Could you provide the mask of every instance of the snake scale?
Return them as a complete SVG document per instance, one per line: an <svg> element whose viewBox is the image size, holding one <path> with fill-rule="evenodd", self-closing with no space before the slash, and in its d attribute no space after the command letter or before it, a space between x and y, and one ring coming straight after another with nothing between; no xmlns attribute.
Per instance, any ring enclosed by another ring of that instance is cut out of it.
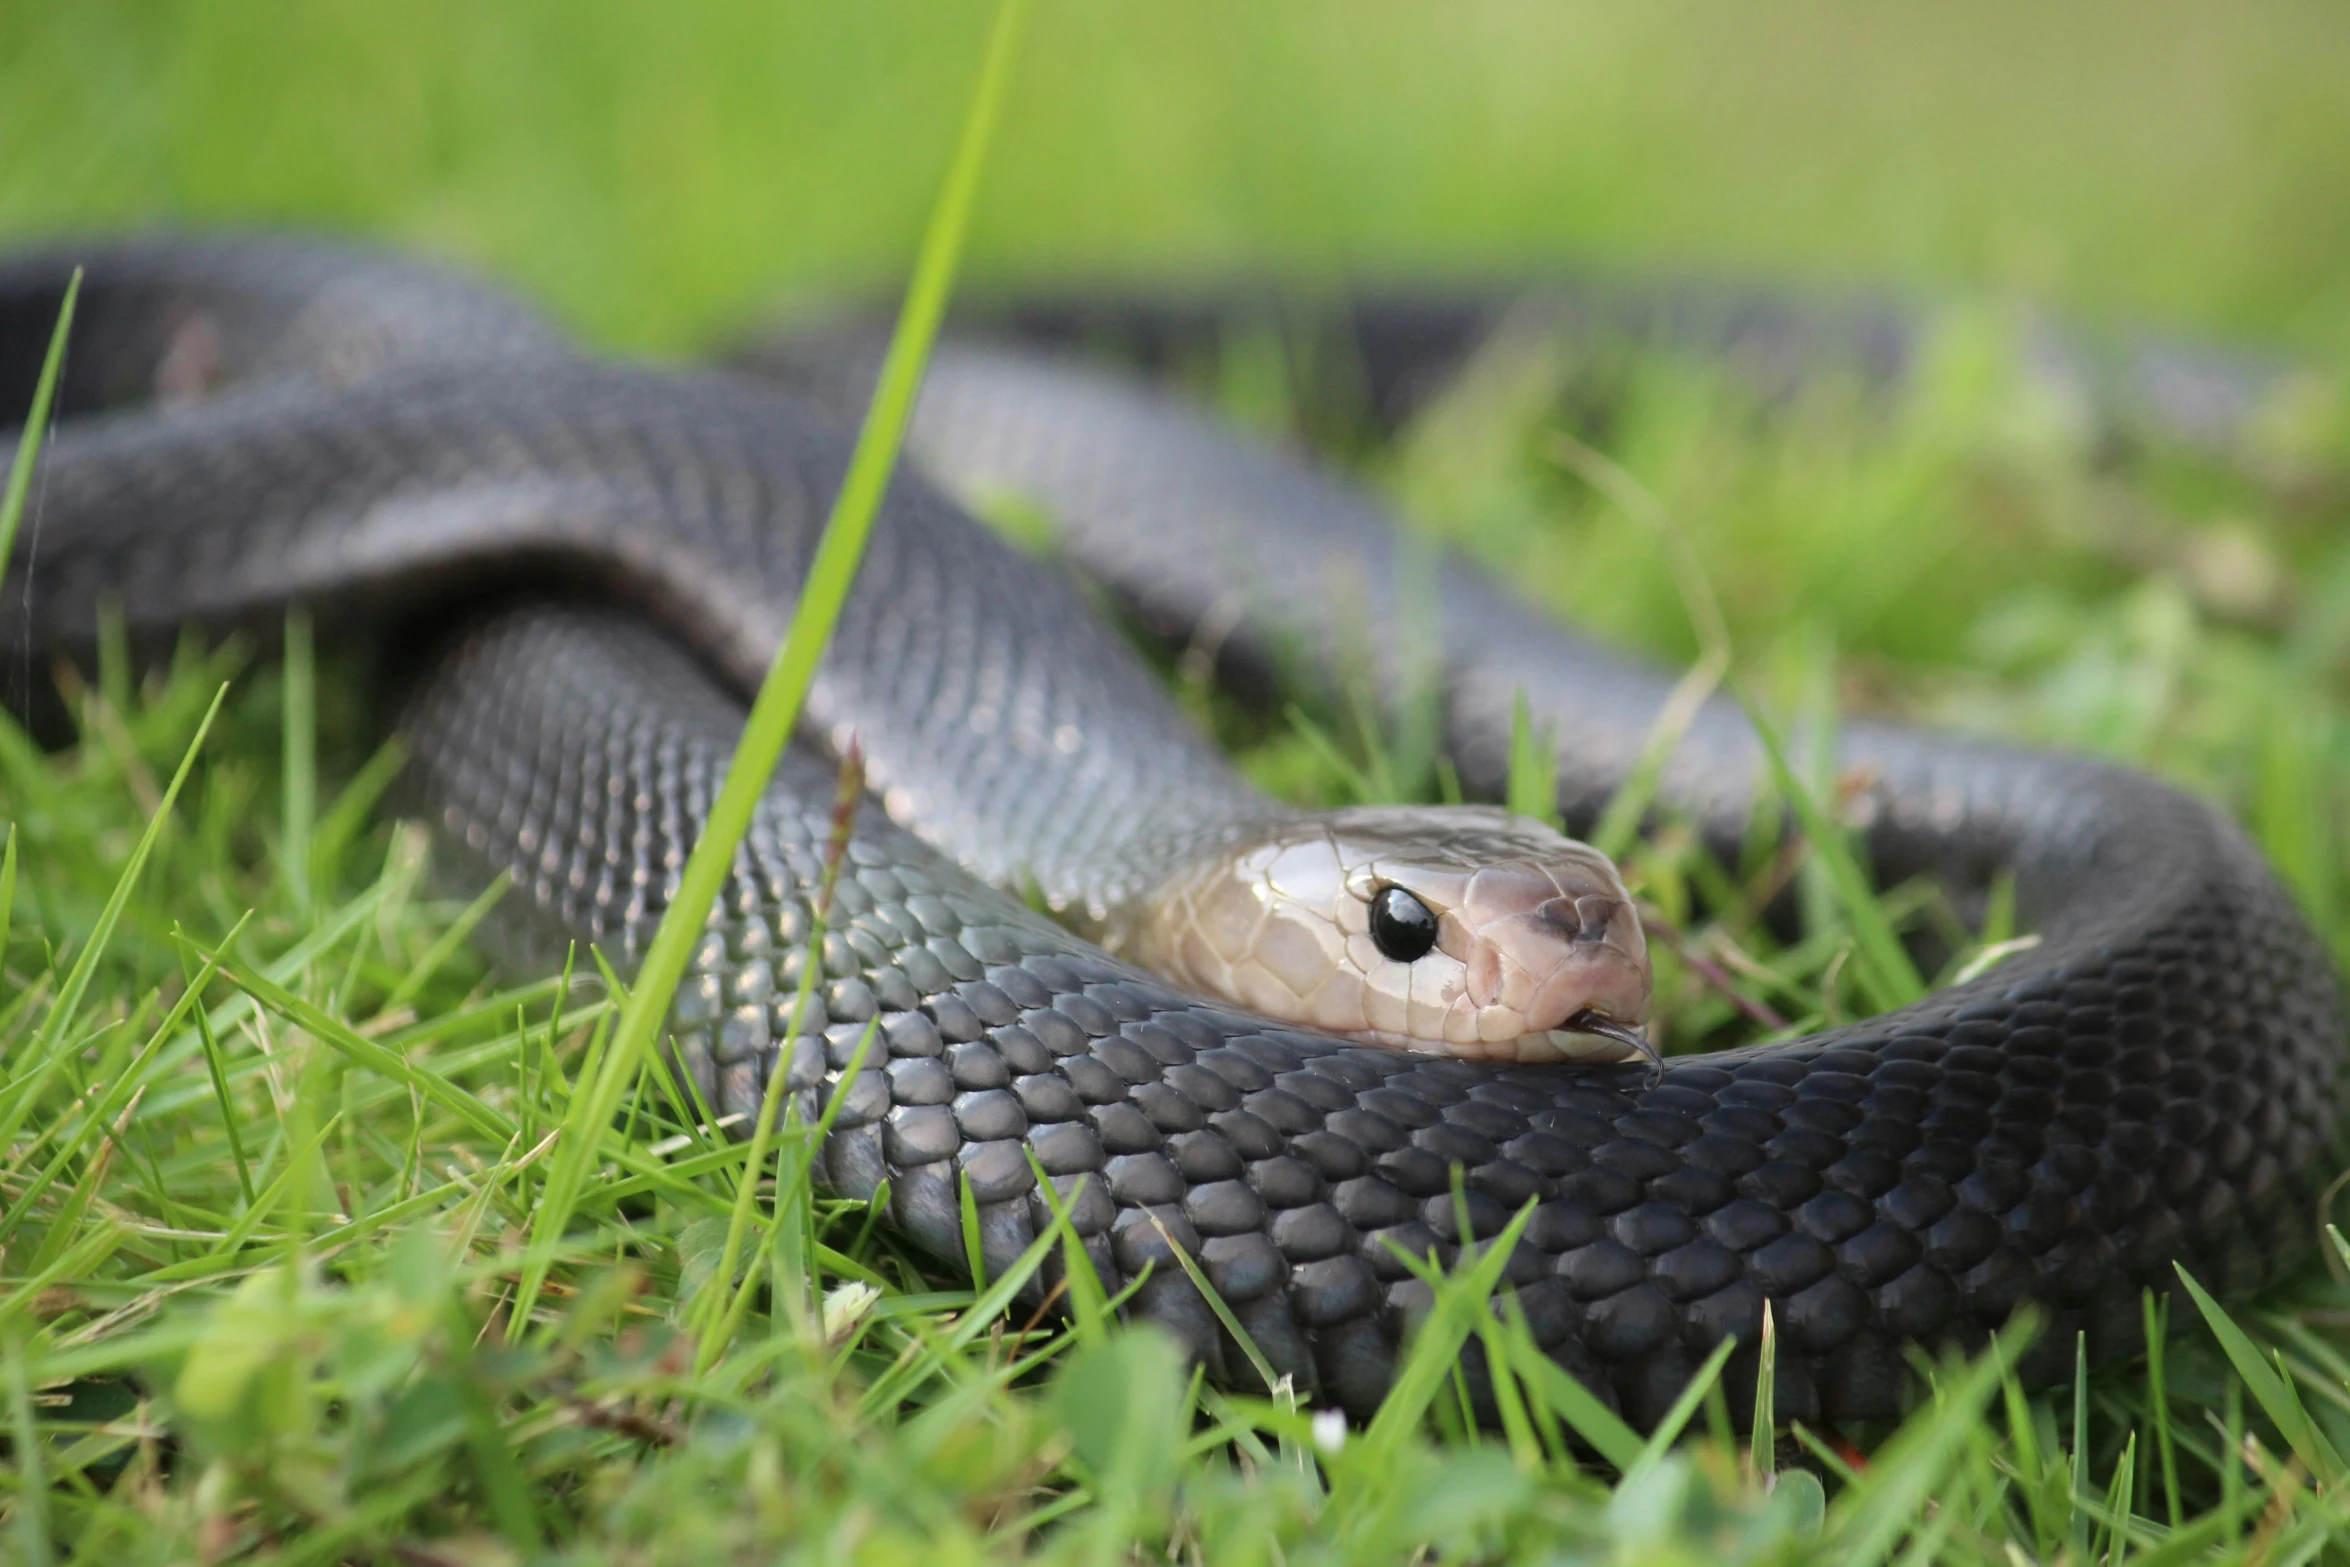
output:
<svg viewBox="0 0 2350 1567"><path fill-rule="evenodd" d="M1403 546L1375 501L1137 384L1033 346L943 345L898 476L796 744L772 785L672 1017L678 1062L722 1114L752 1108L775 1071L811 1115L836 1106L820 1173L852 1197L889 1183L892 1222L951 1266L963 1255L958 1189L969 1185L990 1269L1010 1263L1049 1219L1041 1167L1111 1288L1149 1273L1130 1310L1165 1326L1224 1379L1250 1370L1168 1248L1189 1251L1272 1367L1320 1403L1373 1408L1427 1290L1397 1254L1458 1256L1460 1218L1486 1236L1534 1205L1504 1274L1539 1344L1631 1419L1653 1420L1720 1339L1741 1339L1726 1384L1742 1398L1766 1301L1778 1326L1777 1411L1808 1420L1891 1415L1907 1397L1911 1345L1978 1343L2028 1300L2048 1316L2041 1371L2138 1346L2141 1289L2171 1287L2173 1262L2229 1293L2257 1287L2302 1253L2335 1158L2345 1020L2335 969L2254 847L2212 806L2115 765L1856 721L1838 739L1876 872L1976 888L2007 867L2037 946L1903 1010L1799 1040L1635 1067L1496 1065L1363 1048L1202 1001L1114 959L995 887L1027 877L1051 897L1089 897L1142 836L1195 835L1267 807L1192 727L1061 567L1010 548L946 497L1016 487L1062 524L1064 552L1160 633L1205 634L1235 668L1359 650L1386 680L1408 662L1385 629L1418 623L1444 699L1445 746L1473 796L1501 788L1515 692L1558 743L1561 810L1588 824L1634 762L1670 678L1570 636L1466 570ZM0 263L0 393L23 408L71 263L90 268L60 410L0 612L0 643L15 660L86 642L107 602L140 634L268 621L299 600L415 674L400 717L412 800L460 877L513 873L502 941L595 940L625 966L649 936L782 629L839 476L870 351L852 335L762 359L765 378L597 361L494 289L406 260L300 240L163 237L30 249ZM1744 830L1762 760L1744 717L1719 701L1700 712L1664 775L1659 799L1725 846ZM841 740L854 734L871 770L822 950L806 949ZM786 1038L791 993L806 961L822 963L816 1015ZM876 1018L875 1057L851 1080L842 1071Z"/></svg>

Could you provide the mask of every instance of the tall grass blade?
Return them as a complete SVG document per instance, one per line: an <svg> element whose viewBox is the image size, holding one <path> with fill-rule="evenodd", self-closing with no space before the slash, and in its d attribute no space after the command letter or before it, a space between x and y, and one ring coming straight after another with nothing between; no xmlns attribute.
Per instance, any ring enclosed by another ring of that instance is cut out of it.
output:
<svg viewBox="0 0 2350 1567"><path fill-rule="evenodd" d="M11 928L18 876L18 834L16 824L12 821L8 823L4 847L0 847L0 971L4 971L5 960Z"/></svg>
<svg viewBox="0 0 2350 1567"><path fill-rule="evenodd" d="M1618 1471L1629 1470L1640 1458L1644 1447L1640 1436L1585 1385L1532 1343L1531 1336L1512 1335L1506 1343L1512 1355L1511 1368L1543 1408L1558 1419Z"/></svg>
<svg viewBox="0 0 2350 1567"><path fill-rule="evenodd" d="M518 1551L533 1552L543 1538L543 1529L499 1413L474 1369L474 1327L454 1299L447 1306L445 1340L475 1463L474 1478L488 1501L500 1534Z"/></svg>
<svg viewBox="0 0 2350 1567"><path fill-rule="evenodd" d="M221 954L188 941L189 950L217 968L221 978L241 989L271 1011L300 1026L325 1045L374 1074L400 1084L455 1115L481 1137L503 1144L517 1136L517 1128L504 1112L450 1081L444 1074L359 1033L322 1008L278 984L224 962Z"/></svg>
<svg viewBox="0 0 2350 1567"><path fill-rule="evenodd" d="M281 871L292 891L297 908L308 908L311 899L313 831L317 798L315 653L312 621L307 611L297 607L286 611L284 632L285 644L282 671L282 746Z"/></svg>
<svg viewBox="0 0 2350 1567"><path fill-rule="evenodd" d="M2282 1375L2213 1297L2180 1265L2174 1265L2180 1279L2204 1317L2238 1377L2296 1455L2320 1484L2335 1486L2343 1476L2343 1461L2338 1451L2310 1419Z"/></svg>
<svg viewBox="0 0 2350 1567"><path fill-rule="evenodd" d="M734 1290L743 1242L751 1223L756 1194L767 1168L769 1148L787 1092L789 1042L801 1038L818 977L839 877L866 782L861 754L853 744L841 760L832 814L807 941L808 959L803 962L783 1046L770 1072L749 1140L749 1147L709 1299L708 1323L696 1362L706 1369L724 1345L721 1335L733 1315L727 1304L729 1292ZM859 1060L841 1078L844 1085L853 1081L877 1020L860 1043ZM778 1181L776 1223L781 1225L785 1192ZM983 1287L975 1273L974 1289Z"/></svg>
<svg viewBox="0 0 2350 1567"><path fill-rule="evenodd" d="M1070 1207L1031 1148L1026 1152L1038 1194L1052 1215L1054 1231L1061 1236L1064 1276L1073 1332L1082 1344L1097 1343L1109 1332L1107 1290L1072 1220ZM1099 1182L1101 1176L1089 1173L1079 1178L1080 1182ZM1082 1183L1074 1189L1083 1192Z"/></svg>
<svg viewBox="0 0 2350 1567"><path fill-rule="evenodd" d="M0 492L0 580L4 580L22 517L39 448L47 429L83 278L83 270L77 266L69 279L7 479L5 490Z"/></svg>
<svg viewBox="0 0 2350 1567"><path fill-rule="evenodd" d="M846 1095L836 1092L813 1126L801 1130L785 1169L778 1175L774 1223L779 1227L794 1219L805 1220L809 1194L808 1185L814 1154L828 1136ZM756 1275L744 1278L713 1338L713 1347L706 1351L712 1355L734 1335L756 1292ZM869 1021L839 1079L844 1085L855 1081L862 1072L878 1034L878 1018ZM734 1288L729 1274L720 1274L720 1290ZM812 1233L806 1237L811 1253L831 1257L814 1245ZM746 1171L744 1182L755 1186L755 1173ZM791 1303L778 1301L778 1310L787 1309ZM798 1204L795 1212L786 1214L787 1205ZM792 1281L804 1289L806 1278Z"/></svg>
<svg viewBox="0 0 2350 1567"><path fill-rule="evenodd" d="M1646 1471L1662 1461L1715 1386L1723 1367L1737 1347L1736 1339L1726 1337L1719 1342L1677 1397L1648 1439L1639 1457L1626 1475L1627 1480Z"/></svg>
<svg viewBox="0 0 2350 1567"><path fill-rule="evenodd" d="M199 1010L198 1001L214 970L209 964L187 988L126 1069L116 1074L103 1096L84 1110L81 1127L61 1146L44 1169L32 1178L23 1194L0 1219L0 1247L5 1247L43 1194L94 1138L104 1134L105 1124L123 1110L125 1104L140 1092L161 1050L191 1011Z"/></svg>
<svg viewBox="0 0 2350 1567"><path fill-rule="evenodd" d="M222 686L215 694L178 767L127 859L99 916L31 1044L32 1061L29 1074L0 1125L0 1147L12 1144L40 1097L42 1089L62 1063L66 1052L61 1048L80 1011L86 993L148 861L226 697L228 687Z"/></svg>
<svg viewBox="0 0 2350 1567"><path fill-rule="evenodd" d="M1281 1384L1270 1363L1203 1269L1154 1212L1151 1220L1171 1255L1228 1334L1233 1338L1264 1388L1271 1391Z"/></svg>
<svg viewBox="0 0 2350 1567"><path fill-rule="evenodd" d="M2075 1511L2076 1529L2086 1527L2080 1511L2089 1497L2090 1469L2089 1387L2086 1334L2076 1333L2075 1375L2072 1382L2071 1495Z"/></svg>
<svg viewBox="0 0 2350 1567"><path fill-rule="evenodd" d="M1840 1547L1833 1558L1852 1567L1877 1567L1916 1524L1924 1505L1942 1484L2029 1335L2029 1324L2003 1332L1980 1358L1941 1384L1935 1402L1915 1415L1876 1453L1867 1468L1829 1510L1829 1532Z"/></svg>
<svg viewBox="0 0 2350 1567"><path fill-rule="evenodd" d="M791 734L822 654L842 610L897 458L945 308L988 150L1011 77L1026 0L1000 0L973 98L940 196L932 213L875 392L786 636L759 691L717 798L640 966L598 1077L577 1096L575 1120L608 1124L653 1048L744 836ZM515 1315L529 1315L584 1185L597 1140L575 1136L563 1144L535 1219Z"/></svg>
<svg viewBox="0 0 2350 1567"><path fill-rule="evenodd" d="M1775 1473L1776 1412L1775 1403L1777 1340L1774 1309L1766 1298L1762 1311L1759 1339L1757 1371L1747 1458L1747 1472L1750 1482L1767 1483Z"/></svg>
<svg viewBox="0 0 2350 1567"><path fill-rule="evenodd" d="M2147 1355L2148 1412L2155 1425L2159 1464L2164 1492L2167 1522L2174 1531L2180 1527L2183 1515L2166 1364L2170 1298L2147 1290L2141 1295Z"/></svg>
<svg viewBox="0 0 2350 1567"><path fill-rule="evenodd" d="M1461 1266L1449 1276L1435 1269L1434 1262L1400 1253L1406 1264L1430 1283L1435 1295L1433 1306L1406 1352L1390 1390L1362 1438L1368 1451L1392 1457L1409 1433L1416 1431L1440 1392L1451 1380L1463 1345L1476 1328L1479 1315L1490 1312L1490 1299L1537 1205L1530 1199L1497 1236L1462 1248Z"/></svg>
<svg viewBox="0 0 2350 1567"><path fill-rule="evenodd" d="M449 959L457 954L475 929L512 887L513 873L502 869L433 943L386 997L380 1011L385 1014L396 1013L410 1002Z"/></svg>
<svg viewBox="0 0 2350 1567"><path fill-rule="evenodd" d="M1509 812L1558 828L1561 824L1557 796L1557 756L1554 742L1534 725L1524 689L1513 692L1511 729L1505 799Z"/></svg>
<svg viewBox="0 0 2350 1567"><path fill-rule="evenodd" d="M53 1560L48 1507L49 1481L45 1472L43 1441L35 1422L32 1389L21 1345L12 1337L5 1347L4 1360L15 1473L15 1498L12 1510L17 1560L27 1567L48 1567Z"/></svg>
<svg viewBox="0 0 2350 1567"><path fill-rule="evenodd" d="M1858 970L1871 1001L1881 1011L1892 1011L1924 996L1924 983L1851 848L1845 831L1791 767L1778 733L1754 702L1747 702L1748 715L1763 746L1776 787L1794 811L1835 894L1838 911L1857 939Z"/></svg>
<svg viewBox="0 0 2350 1567"><path fill-rule="evenodd" d="M188 992L198 999L193 1015L206 1062L208 1075L220 1112L221 1122L245 1205L250 1208L255 1199L251 1168L240 1125L240 1115L233 1096L224 1053L212 1023L210 1012L202 1003L202 994L216 966L204 962L198 971L208 977L200 985L191 972ZM183 967L194 967L198 961L183 947Z"/></svg>

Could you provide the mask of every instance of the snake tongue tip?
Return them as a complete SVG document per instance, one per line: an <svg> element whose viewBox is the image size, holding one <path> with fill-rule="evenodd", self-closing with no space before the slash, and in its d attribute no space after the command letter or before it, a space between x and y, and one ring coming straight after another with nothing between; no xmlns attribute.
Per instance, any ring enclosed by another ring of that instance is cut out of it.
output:
<svg viewBox="0 0 2350 1567"><path fill-rule="evenodd" d="M1661 1074L1663 1065L1661 1055L1654 1044L1639 1030L1623 1024L1587 1007L1569 1016L1561 1026L1566 1031L1593 1035L1611 1040L1628 1047L1647 1063L1653 1073Z"/></svg>

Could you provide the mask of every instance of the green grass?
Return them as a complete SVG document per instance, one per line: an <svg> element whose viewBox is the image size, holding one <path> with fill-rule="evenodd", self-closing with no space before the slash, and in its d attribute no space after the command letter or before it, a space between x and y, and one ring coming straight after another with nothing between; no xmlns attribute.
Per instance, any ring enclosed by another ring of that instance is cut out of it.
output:
<svg viewBox="0 0 2350 1567"><path fill-rule="evenodd" d="M1041 1320L1016 1295L1046 1246L978 1293L807 1178L813 1129L773 1127L771 1163L705 1131L619 1042L617 1007L555 977L488 974L463 938L495 905L437 898L421 833L377 818L390 768L334 659L196 650L143 675L113 652L68 682L72 743L48 753L0 722L0 1552L35 1561L1489 1561L2297 1564L2350 1551L2350 1261L2222 1313L2179 1295L2157 1358L2030 1394L1997 1356L1936 1370L1931 1397L1897 1429L1740 1431L1704 1381L1657 1436L1626 1430L1485 1306L1497 1251L1462 1259L1378 1419L1350 1433L1297 1402L1210 1388L1084 1290ZM2184 5L1784 11L1205 5L1145 15L1040 0L968 248L981 277L1252 265L1410 270L1661 256L2056 295L2092 314L2163 315L2349 357L2350 110L2340 16L2276 3L2216 15ZM1753 695L1790 735L1788 786L1834 808L1799 720L1857 706L2109 752L2211 793L2244 818L2340 952L2349 957L2350 501L2325 409L2283 410L2272 446L2236 469L2169 455L2118 469L2013 374L1998 304L1954 312L1930 376L1890 410L1836 392L1764 411L1706 366L1661 361L1609 379L1564 351L1491 362L1367 469L1429 528L1586 624ZM866 286L912 257L988 27L985 8L457 6L89 4L0 15L0 146L0 223L12 229L190 214L344 223L497 265L607 342L679 349L795 287ZM1905 994L1893 931L1935 925L1963 968L2013 935L1997 903L1967 919L1916 888L1869 894L1838 859L1761 836L1725 865L1670 822L1625 855L1653 919L1666 1040L1682 1050L1815 1026ZM1222 713L1259 778L1301 800L1442 790L1416 734L1378 735L1343 711L1271 728ZM1472 1429L1450 1370L1469 1337L1508 1370L1497 1431ZM1219 384L1251 418L1284 420L1277 357L1252 354ZM1754 913L1792 877L1810 919L1784 943Z"/></svg>

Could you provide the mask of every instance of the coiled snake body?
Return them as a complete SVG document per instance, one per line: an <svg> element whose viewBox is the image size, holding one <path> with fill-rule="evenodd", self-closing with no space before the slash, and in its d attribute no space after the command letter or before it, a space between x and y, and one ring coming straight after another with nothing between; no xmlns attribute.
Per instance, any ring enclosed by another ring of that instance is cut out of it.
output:
<svg viewBox="0 0 2350 1567"><path fill-rule="evenodd" d="M2104 1355L2137 1345L2142 1288L2169 1288L2174 1260L2217 1289L2255 1287L2300 1252L2335 1148L2344 1017L2334 969L2253 847L2211 807L2124 768L1860 722L1840 735L1879 873L1978 886L2004 866L2039 945L1906 1010L1797 1041L1639 1067L1489 1065L1352 1046L1204 1002L1110 958L993 886L1029 879L1058 902L1114 900L1146 845L1198 840L1270 808L1206 746L1057 568L1014 552L910 472L897 478L809 709L812 738L859 738L876 790L857 818L809 1029L786 1039L835 772L818 745L795 748L773 784L673 1018L680 1059L721 1114L754 1108L771 1069L814 1110L839 1100L822 1176L848 1195L889 1183L891 1218L945 1260L962 1256L958 1183L969 1183L990 1268L1005 1266L1051 1218L1032 1169L1046 1171L1111 1287L1152 1269L1134 1304L1230 1378L1249 1372L1168 1248L1189 1250L1276 1372L1357 1413L1377 1403L1424 1288L1395 1253L1456 1255L1458 1214L1483 1236L1536 1205L1504 1275L1540 1344L1634 1419L1652 1419L1725 1334L1744 1340L1727 1385L1743 1394L1765 1301L1778 1324L1777 1410L1807 1420L1893 1413L1911 1343L1975 1342L2035 1300L2064 1363L2076 1328ZM40 251L0 265L0 390L21 408L71 262L91 268L62 408L0 615L10 655L86 638L108 600L139 630L265 618L297 599L412 639L422 612L488 605L433 653L402 718L415 796L463 873L515 873L510 919L630 958L652 929L783 626L846 456L838 419L748 380L593 362L500 295L416 265L297 242L164 239ZM941 349L914 432L916 455L950 485L1018 487L1061 521L1068 552L1162 630L1214 629L1234 656L1342 648L1419 613L1443 687L1448 747L1468 788L1491 796L1504 776L1513 692L1559 742L1561 808L1587 822L1632 765L1670 682L1562 633L1463 570L1408 560L1372 502L1127 382L968 343ZM1720 703L1701 712L1665 775L1660 797L1727 844L1743 831L1760 761L1744 718ZM855 345L797 356L785 376L838 410L868 373ZM876 1016L877 1055L852 1082L839 1076Z"/></svg>

